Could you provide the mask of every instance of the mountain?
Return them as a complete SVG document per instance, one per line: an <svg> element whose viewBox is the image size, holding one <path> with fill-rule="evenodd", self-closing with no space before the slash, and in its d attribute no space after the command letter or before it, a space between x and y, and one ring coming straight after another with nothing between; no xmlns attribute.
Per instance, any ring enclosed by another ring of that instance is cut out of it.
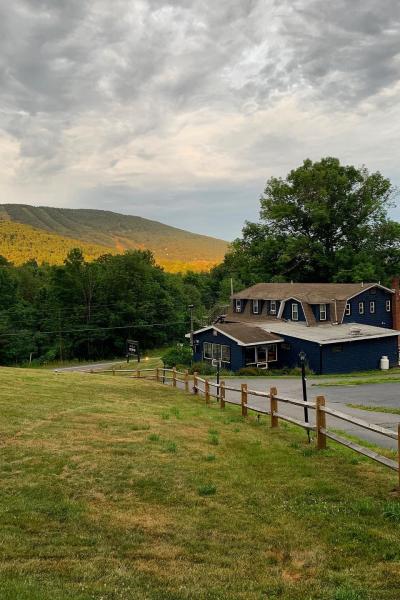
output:
<svg viewBox="0 0 400 600"><path fill-rule="evenodd" d="M4 228L4 223L0 231L0 246L6 249L5 257L16 262L47 254L43 250L43 235L54 235L48 241L47 246L49 255L61 257L57 262L61 262L66 256L60 256L61 248L69 248L69 241L74 247L86 245L88 255L94 258L99 250L101 255L110 251L119 252L130 249L148 249L152 251L158 263L170 271L175 271L191 269L196 270L204 270L222 261L228 246L227 242L212 237L196 234L151 220L136 216L124 215L108 211L88 209L72 209L48 207L40 207L18 204L2 204L0 208L0 221L22 225L31 227L25 232L19 229L15 238L11 236L11 229Z"/></svg>
<svg viewBox="0 0 400 600"><path fill-rule="evenodd" d="M16 265L22 264L30 259L36 259L39 264L45 262L51 264L58 264L62 263L69 251L74 248L79 247L81 248L86 259L90 261L106 253L116 253L115 249L99 245L86 243L72 238L61 236L23 224L10 221L0 220L0 255L5 257Z"/></svg>

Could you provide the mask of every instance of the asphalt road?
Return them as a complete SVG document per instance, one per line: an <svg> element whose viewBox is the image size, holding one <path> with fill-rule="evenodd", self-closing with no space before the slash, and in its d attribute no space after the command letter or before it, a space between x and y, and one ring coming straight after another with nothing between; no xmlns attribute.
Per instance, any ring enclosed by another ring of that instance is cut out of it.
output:
<svg viewBox="0 0 400 600"><path fill-rule="evenodd" d="M311 380L307 381L308 401L315 401L316 396L321 395L325 396L326 405L374 424L396 431L400 419L400 415L388 413L365 411L348 407L348 403L361 405L386 406L400 408L400 383L394 383L351 386L323 386L324 380ZM241 383L246 383L249 389L260 391L269 391L270 387L276 387L279 395L302 400L302 388L300 379L277 379L265 378L238 379L240 378L225 379L226 385L239 388ZM397 441L327 415L327 427L332 429L341 430L382 447L397 449ZM304 420L304 408L281 403L279 410L283 413L298 419ZM248 401L250 405L260 408L269 408L269 400L250 396ZM227 391L225 397L240 404L240 393ZM309 410L309 422L315 424L315 410ZM318 382L318 387L312 384Z"/></svg>

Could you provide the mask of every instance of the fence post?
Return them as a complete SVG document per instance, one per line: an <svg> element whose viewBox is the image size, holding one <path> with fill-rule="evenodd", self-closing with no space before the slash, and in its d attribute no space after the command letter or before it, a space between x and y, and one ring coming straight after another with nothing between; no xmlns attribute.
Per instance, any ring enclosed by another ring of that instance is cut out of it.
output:
<svg viewBox="0 0 400 600"><path fill-rule="evenodd" d="M160 380L159 368L156 368L156 381L159 382Z"/></svg>
<svg viewBox="0 0 400 600"><path fill-rule="evenodd" d="M316 422L317 444L317 448L320 450L326 448L326 438L325 434L321 432L321 429L326 429L326 413L320 408L325 406L325 396L318 396L316 399Z"/></svg>
<svg viewBox="0 0 400 600"><path fill-rule="evenodd" d="M241 408L242 416L245 417L247 416L247 399L248 395L247 390L247 384L241 384Z"/></svg>
<svg viewBox="0 0 400 600"><path fill-rule="evenodd" d="M198 393L198 389L197 384L198 386L197 379L198 374L199 373L195 372L193 374L193 393L197 395Z"/></svg>
<svg viewBox="0 0 400 600"><path fill-rule="evenodd" d="M185 370L185 379L184 377L185 385L185 392L189 392L189 371L187 370Z"/></svg>
<svg viewBox="0 0 400 600"><path fill-rule="evenodd" d="M398 425L398 468L399 486L399 491L400 489L400 422Z"/></svg>
<svg viewBox="0 0 400 600"><path fill-rule="evenodd" d="M226 382L222 381L220 383L220 408L223 409L225 408L225 383Z"/></svg>
<svg viewBox="0 0 400 600"><path fill-rule="evenodd" d="M140 370L136 370L136 377L139 378L140 378Z"/></svg>
<svg viewBox="0 0 400 600"><path fill-rule="evenodd" d="M162 383L165 384L165 378L166 380L165 371L165 365L162 369Z"/></svg>
<svg viewBox="0 0 400 600"><path fill-rule="evenodd" d="M277 400L276 399L277 391L276 387L271 387L270 390L270 402L271 424L271 428L275 428L278 427L278 417L273 413L277 412L278 404Z"/></svg>
<svg viewBox="0 0 400 600"><path fill-rule="evenodd" d="M115 369L113 366L112 371L112 375L115 376Z"/></svg>
<svg viewBox="0 0 400 600"><path fill-rule="evenodd" d="M209 404L210 402L210 387L209 380L207 379L205 379L205 400L206 404Z"/></svg>
<svg viewBox="0 0 400 600"><path fill-rule="evenodd" d="M172 383L173 387L176 387L177 382L176 381L176 367L173 367L172 372L172 379L173 377Z"/></svg>

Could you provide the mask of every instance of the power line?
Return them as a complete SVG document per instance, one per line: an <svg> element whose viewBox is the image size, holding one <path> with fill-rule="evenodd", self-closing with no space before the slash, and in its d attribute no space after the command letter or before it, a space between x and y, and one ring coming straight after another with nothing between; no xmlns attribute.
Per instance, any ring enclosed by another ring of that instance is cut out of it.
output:
<svg viewBox="0 0 400 600"><path fill-rule="evenodd" d="M40 330L21 330L17 332L7 333L1 333L0 337L15 337L15 336L31 334L33 335L38 334L56 334L77 333L93 331L97 331L131 329L158 327L174 325L183 325L186 323L183 321L175 321L175 322L143 324L138 325L134 324L119 326L104 327L84 328L65 330L42 331Z"/></svg>

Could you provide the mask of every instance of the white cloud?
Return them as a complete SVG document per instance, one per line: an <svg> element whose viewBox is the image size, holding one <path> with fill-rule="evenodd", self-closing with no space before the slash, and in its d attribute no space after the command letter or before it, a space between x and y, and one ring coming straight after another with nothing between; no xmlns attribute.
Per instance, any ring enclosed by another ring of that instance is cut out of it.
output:
<svg viewBox="0 0 400 600"><path fill-rule="evenodd" d="M190 206L192 227L227 237L237 234L244 218L255 218L259 195L267 176L284 174L307 157L335 155L345 161L378 169L399 183L396 149L400 119L399 52L400 6L396 0L356 0L349 2L236 0L232 2L145 0L72 0L67 3L54 3L49 0L16 0L0 9L0 156L3 165L0 181L1 196L9 201L64 205L82 204L144 214L167 222L173 216L176 225L191 226L181 206ZM215 214L204 212L210 206L222 216L216 223Z"/></svg>

